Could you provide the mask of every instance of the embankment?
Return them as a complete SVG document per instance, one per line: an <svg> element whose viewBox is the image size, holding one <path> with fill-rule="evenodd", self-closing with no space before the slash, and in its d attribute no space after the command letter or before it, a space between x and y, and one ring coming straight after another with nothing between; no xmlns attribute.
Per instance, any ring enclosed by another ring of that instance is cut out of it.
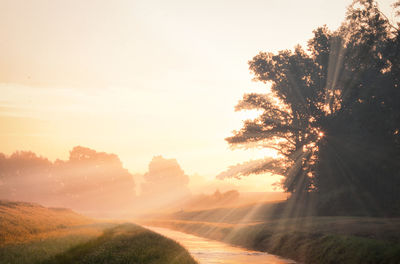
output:
<svg viewBox="0 0 400 264"><path fill-rule="evenodd" d="M42 262L44 264L67 264L71 263L90 264L106 263L109 264L140 263L145 264L149 263L154 264L162 264L166 263L173 264L194 264L198 263L192 257L187 250L174 241L142 227L132 224L123 224L106 230L103 235L97 238L76 246L67 251L57 255L49 260Z"/></svg>
<svg viewBox="0 0 400 264"><path fill-rule="evenodd" d="M0 264L30 264L34 263L41 264L84 263L89 264L94 263L121 264L125 263L180 264L195 264L196 262L184 248L174 241L134 224L121 224L97 221L78 214L69 209L55 208L47 208L37 204L22 202L0 201Z"/></svg>
<svg viewBox="0 0 400 264"><path fill-rule="evenodd" d="M145 224L165 227L200 236L221 241L249 249L267 252L289 258L304 263L341 263L346 264L363 263L400 263L400 219L391 219L356 217L298 217L300 218L271 219L264 222L240 224L204 222L173 220L157 220L147 221Z"/></svg>

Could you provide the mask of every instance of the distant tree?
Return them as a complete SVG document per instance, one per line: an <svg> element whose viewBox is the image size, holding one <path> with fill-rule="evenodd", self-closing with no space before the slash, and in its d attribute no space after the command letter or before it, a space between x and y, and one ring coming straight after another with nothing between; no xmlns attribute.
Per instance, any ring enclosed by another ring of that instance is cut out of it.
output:
<svg viewBox="0 0 400 264"><path fill-rule="evenodd" d="M308 51L297 45L293 51L286 50L276 53L261 52L249 62L250 68L254 75L254 79L270 85L270 92L265 94L252 93L246 94L236 107L236 110L256 109L263 111L257 119L245 121L243 127L226 140L233 146L272 148L280 153L280 158L253 163L242 175L269 172L284 175L283 188L295 198L308 197L310 193L316 193L319 199L321 210L329 214L341 207L347 213L357 208L376 213L380 210L399 212L400 166L400 40L398 28L392 25L380 11L373 0L355 0L348 10L346 20L338 30L330 31L326 26L315 29L313 38L308 41Z"/></svg>
<svg viewBox="0 0 400 264"><path fill-rule="evenodd" d="M64 194L64 203L74 208L89 211L111 211L125 209L132 207L135 194L135 186L133 176L123 167L121 162L117 155L97 151L84 147L78 146L73 148L68 161L56 161L54 165L53 172L62 186L57 192Z"/></svg>
<svg viewBox="0 0 400 264"><path fill-rule="evenodd" d="M190 191L188 187L189 177L184 172L178 163L176 159L166 159L161 156L155 156L149 164L148 171L143 176L144 182L141 186L142 197L148 205L157 206L165 205L176 202L186 196L190 195Z"/></svg>
<svg viewBox="0 0 400 264"><path fill-rule="evenodd" d="M43 197L50 198L52 195L52 190L55 184L51 176L51 168L52 164L48 159L38 156L34 153L29 151L18 151L9 156L0 153L0 199L29 200L33 199L34 201Z"/></svg>
<svg viewBox="0 0 400 264"><path fill-rule="evenodd" d="M32 152L18 151L9 156L0 153L0 199L4 199L35 202L50 206L67 207L81 211L99 213L132 209L135 193L133 176L124 168L117 155L100 152L87 148L78 146L71 150L69 160L64 161L60 160L52 162L45 158L38 156Z"/></svg>

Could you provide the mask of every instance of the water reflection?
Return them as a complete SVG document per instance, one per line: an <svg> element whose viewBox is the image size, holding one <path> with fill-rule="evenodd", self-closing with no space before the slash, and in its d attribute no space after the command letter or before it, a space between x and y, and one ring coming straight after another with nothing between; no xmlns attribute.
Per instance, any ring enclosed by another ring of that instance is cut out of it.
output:
<svg viewBox="0 0 400 264"><path fill-rule="evenodd" d="M178 242L187 249L194 258L201 264L241 264L245 263L260 264L273 264L296 263L293 261L281 258L277 256L262 252L248 250L228 245L224 243L199 237L192 235L160 227L151 227L147 226L145 227L172 239Z"/></svg>

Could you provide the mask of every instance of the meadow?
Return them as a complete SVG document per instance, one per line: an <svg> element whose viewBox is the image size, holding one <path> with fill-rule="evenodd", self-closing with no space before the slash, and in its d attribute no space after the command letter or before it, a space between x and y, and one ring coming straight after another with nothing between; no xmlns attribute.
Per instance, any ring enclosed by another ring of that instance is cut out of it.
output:
<svg viewBox="0 0 400 264"><path fill-rule="evenodd" d="M59 264L76 263L89 264L93 263L116 264L122 263L127 264L139 264L150 263L155 264L159 263L184 264L193 264L197 263L190 255L187 250L174 241L139 226L132 224L123 224L107 230L100 237L78 245L41 263L46 264Z"/></svg>
<svg viewBox="0 0 400 264"><path fill-rule="evenodd" d="M22 242L17 240L18 241L13 242L9 240L7 244L0 246L0 264L10 264L19 263L23 264L34 263L39 263L82 243L88 242L89 240L94 239L102 235L104 230L110 227L111 224L92 224L94 225L66 228L62 230L37 234L33 239L26 239Z"/></svg>
<svg viewBox="0 0 400 264"><path fill-rule="evenodd" d="M76 263L138 263L142 264L149 263L155 264L160 263L191 264L196 262L184 248L174 241L134 224L122 224L115 222L96 221L76 213L68 209L53 209L30 203L0 201L0 264L30 264L34 263L41 264Z"/></svg>

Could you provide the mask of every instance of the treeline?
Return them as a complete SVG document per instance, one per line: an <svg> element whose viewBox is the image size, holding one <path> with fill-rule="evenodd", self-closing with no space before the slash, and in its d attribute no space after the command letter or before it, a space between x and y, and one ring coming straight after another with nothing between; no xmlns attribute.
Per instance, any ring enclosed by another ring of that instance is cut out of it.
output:
<svg viewBox="0 0 400 264"><path fill-rule="evenodd" d="M73 208L80 211L89 213L98 212L117 212L127 210L132 206L135 196L135 186L133 177L123 166L118 156L78 146L73 148L70 154L69 159L65 161L59 160L52 162L46 158L40 157L32 152L18 151L9 156L0 153L0 199L36 202L48 206Z"/></svg>
<svg viewBox="0 0 400 264"><path fill-rule="evenodd" d="M185 174L176 159L166 159L161 156L155 156L150 162L146 173L133 175L124 167L117 155L103 152L98 152L89 148L78 146L71 150L68 160L57 160L52 162L29 151L18 151L8 156L0 153L0 199L18 201L35 202L46 206L71 208L82 213L94 216L136 216L149 213L177 210L187 201L191 199L191 193L188 186L189 176ZM140 192L136 194L135 181L140 181Z"/></svg>

